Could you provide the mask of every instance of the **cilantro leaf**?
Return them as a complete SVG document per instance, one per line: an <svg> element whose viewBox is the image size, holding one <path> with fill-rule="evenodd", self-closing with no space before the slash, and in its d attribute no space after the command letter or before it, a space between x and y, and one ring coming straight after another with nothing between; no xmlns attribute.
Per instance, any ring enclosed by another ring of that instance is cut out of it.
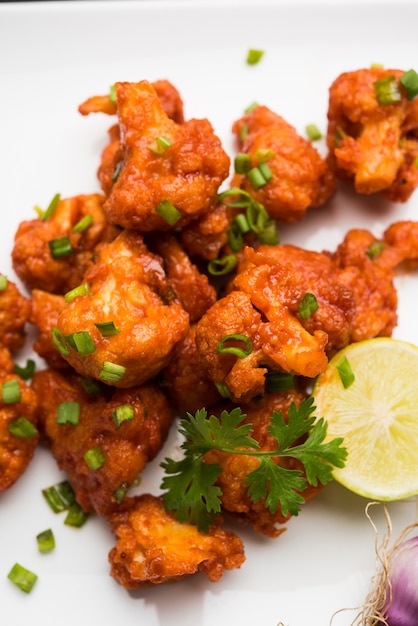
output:
<svg viewBox="0 0 418 626"><path fill-rule="evenodd" d="M287 423L284 419L282 412L273 412L269 429L270 434L274 436L278 443L278 451L281 453L287 450L301 437L308 434L316 418L312 414L316 408L313 405L313 397L307 399L303 399L298 409L293 401L288 409L288 418Z"/></svg>
<svg viewBox="0 0 418 626"><path fill-rule="evenodd" d="M261 457L260 462L260 466L247 475L246 484L249 485L248 494L254 502L264 498L266 507L273 514L278 510L279 503L284 517L288 514L297 515L300 509L299 504L303 503L304 499L298 491L302 491L306 485L306 481L298 470L291 470L281 467L274 462L271 457Z"/></svg>

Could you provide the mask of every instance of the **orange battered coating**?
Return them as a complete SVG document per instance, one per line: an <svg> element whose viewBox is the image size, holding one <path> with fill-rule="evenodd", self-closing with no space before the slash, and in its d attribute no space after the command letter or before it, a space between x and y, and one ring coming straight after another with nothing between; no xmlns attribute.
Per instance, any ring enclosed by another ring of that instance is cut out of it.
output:
<svg viewBox="0 0 418 626"><path fill-rule="evenodd" d="M418 258L418 223L410 220L396 222L387 228L383 235L383 240L392 254L396 254L395 258L392 262L392 267L404 261L415 262ZM386 256L387 252L387 248L383 252Z"/></svg>
<svg viewBox="0 0 418 626"><path fill-rule="evenodd" d="M25 326L29 318L30 312L30 301L19 290L15 283L7 279L6 288L0 291L0 345L7 348L12 351L18 350L24 345L26 338L26 333Z"/></svg>
<svg viewBox="0 0 418 626"><path fill-rule="evenodd" d="M37 219L22 222L17 229L12 254L13 269L28 289L39 289L52 293L63 294L80 284L87 267L96 248L102 241L111 241L119 231L107 224L102 207L104 197L98 193L89 195L82 195L60 200L51 216L47 220ZM56 258L52 255L49 242L68 236L72 250L67 256ZM87 215L92 215L92 223L82 233L74 232L74 226Z"/></svg>
<svg viewBox="0 0 418 626"><path fill-rule="evenodd" d="M370 194L381 192L387 200L395 202L406 202L418 184L418 169L414 163L418 153L418 100L408 100L404 89L399 82L399 78L405 73L401 70L372 67L341 74L331 85L329 92L327 143L329 151L329 164L338 177L352 180L356 191L362 194ZM379 104L374 85L376 81L393 76L399 91L400 100L393 104Z"/></svg>
<svg viewBox="0 0 418 626"><path fill-rule="evenodd" d="M251 456L228 454L214 450L205 454L205 461L209 463L217 463L222 466L222 471L218 478L217 483L222 491L222 506L223 510L231 513L241 521L251 525L256 532L271 537L276 537L287 529L283 526L290 518L290 514L284 517L279 506L275 513L271 513L265 506L264 500L260 500L254 503L248 495L247 476L259 466L259 460ZM298 408L304 396L294 390L267 394L257 401L241 405L241 411L247 415L242 424L252 424L253 428L251 435L260 445L260 450L272 450L276 449L277 444L268 431L273 411L282 412L286 421L288 414L288 409L293 401ZM274 460L287 469L303 471L303 466L295 459L288 457ZM309 501L322 489L321 485L314 487L309 485L302 493L305 501Z"/></svg>
<svg viewBox="0 0 418 626"><path fill-rule="evenodd" d="M20 401L6 405L3 401L0 394L0 492L7 490L23 475L33 457L35 449L39 440L39 434L37 430L37 421L38 401L35 392L31 389L16 375L10 374L2 377L0 384L0 391L5 382L16 380L19 384L20 394ZM34 434L28 437L19 436L10 432L9 428L17 419L25 417L35 428Z"/></svg>
<svg viewBox="0 0 418 626"><path fill-rule="evenodd" d="M169 365L164 369L161 375L161 382L168 395L175 410L181 413L187 412L194 413L202 407L209 408L220 402L221 398L213 382L209 377L201 362L196 344L196 324L192 324L185 338L175 346Z"/></svg>
<svg viewBox="0 0 418 626"><path fill-rule="evenodd" d="M288 223L299 221L304 217L308 208L323 206L335 191L334 177L326 162L320 155L312 143L299 135L295 128L278 115L265 106L257 106L234 123L232 129L238 139L240 152L251 155L252 167L256 167L260 162L259 155L267 150L272 152L272 156L266 161L274 177L262 187L255 189L247 175L235 175L232 186L238 186L252 195L255 200L264 206L270 217ZM244 127L246 131L242 140Z"/></svg>
<svg viewBox="0 0 418 626"><path fill-rule="evenodd" d="M14 370L14 364L10 350L0 345L0 379L4 377L9 374L12 374Z"/></svg>
<svg viewBox="0 0 418 626"><path fill-rule="evenodd" d="M164 443L173 419L172 410L162 390L151 383L125 390L115 389L94 397L88 397L78 379L60 374L50 369L35 373L32 385L40 400L40 420L42 429L51 445L52 452L60 468L68 473L70 481L75 490L77 502L87 512L95 511L103 517L124 506L123 494L135 481L147 462L154 458ZM78 425L57 424L57 408L63 402L77 402L81 406ZM90 469L84 458L85 452L98 447L104 456L104 464L97 469ZM112 415L119 406L133 407L134 414L132 419L123 421L118 428Z"/></svg>
<svg viewBox="0 0 418 626"><path fill-rule="evenodd" d="M240 567L245 559L243 545L241 539L231 532L226 531L217 526L211 528L208 534L199 532L196 526L176 521L174 517L165 511L161 498L146 494L133 498L130 510L111 515L108 520L117 540L116 546L109 552L109 560L111 564L111 576L127 589L146 587L168 582L176 582L187 576L200 572L204 573L210 581L217 582L222 576L224 571Z"/></svg>
<svg viewBox="0 0 418 626"><path fill-rule="evenodd" d="M125 388L140 384L154 377L170 360L174 346L186 335L189 325L189 316L176 298L175 293L165 274L161 258L149 252L140 233L125 230L114 241L101 247L82 281L89 285L89 293L75 298L60 310L57 327L64 337L79 332L88 332L94 345L92 353L84 355L70 346L64 357L71 366L84 377L95 379ZM110 381L102 376L102 365L107 362L126 368L120 380ZM111 322L121 331L110 337L103 336L95 324Z"/></svg>
<svg viewBox="0 0 418 626"><path fill-rule="evenodd" d="M168 117L152 84L147 81L136 83L119 82L115 83L123 160L120 172L104 205L105 212L110 223L141 231L168 230L174 226L181 227L209 211L214 204L219 186L229 173L230 161L208 120L191 119L179 125ZM178 212L173 219L168 221L158 213L160 202L169 202ZM161 154L155 154L152 149L153 142L162 136L172 144Z"/></svg>
<svg viewBox="0 0 418 626"><path fill-rule="evenodd" d="M148 238L147 243L152 250L154 252L162 257L167 278L175 292L178 299L189 315L191 324L196 322L216 300L217 295L213 286L209 282L207 275L201 273L195 264L194 265L178 241L173 235L166 233L159 233L154 237Z"/></svg>
<svg viewBox="0 0 418 626"><path fill-rule="evenodd" d="M184 248L191 257L197 257L209 261L217 258L222 248L227 244L228 240L227 230L233 218L229 215L228 208L224 205L216 205L210 212L186 226L181 232L181 242Z"/></svg>
<svg viewBox="0 0 418 626"><path fill-rule="evenodd" d="M60 371L70 370L72 368L56 349L52 340L51 330L57 326L60 309L64 308L65 302L64 296L49 293L38 289L33 289L31 296L31 312L29 320L36 327L39 332L38 336L33 345L33 349L39 356L43 358L50 367Z"/></svg>

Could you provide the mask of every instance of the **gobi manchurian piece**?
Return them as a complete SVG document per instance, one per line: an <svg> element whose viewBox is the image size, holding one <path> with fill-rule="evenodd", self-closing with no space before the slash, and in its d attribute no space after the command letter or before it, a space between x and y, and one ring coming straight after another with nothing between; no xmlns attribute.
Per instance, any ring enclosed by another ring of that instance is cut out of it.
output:
<svg viewBox="0 0 418 626"><path fill-rule="evenodd" d="M4 347L13 352L23 347L26 339L26 332L25 325L29 319L31 308L30 300L21 293L16 284L8 279L4 275L0 275L1 282L0 297L0 346Z"/></svg>
<svg viewBox="0 0 418 626"><path fill-rule="evenodd" d="M65 306L65 299L63 295L53 294L41 290L33 289L31 295L31 311L29 320L37 329L38 335L33 345L34 350L50 367L60 371L70 370L72 369L68 362L64 359L54 345L52 337L52 331L57 325L60 310Z"/></svg>
<svg viewBox="0 0 418 626"><path fill-rule="evenodd" d="M294 127L268 108L260 105L254 108L233 124L233 131L238 139L240 152L251 157L249 165L245 167L245 172L234 177L233 186L240 187L252 195L256 201L264 206L270 217L286 223L300 221L310 207L318 207L324 205L334 192L335 186L334 177L326 162L309 140L300 136Z"/></svg>
<svg viewBox="0 0 418 626"><path fill-rule="evenodd" d="M418 155L418 100L413 98L405 85L405 76L409 73L396 69L387 69L378 66L344 73L337 77L330 87L329 96L327 143L329 150L329 164L338 177L352 180L356 191L361 194L370 194L381 192L388 201L403 202L408 199L418 184L418 169L416 165L416 159Z"/></svg>
<svg viewBox="0 0 418 626"><path fill-rule="evenodd" d="M161 258L149 252L140 233L125 230L112 243L102 246L84 277L80 291L62 308L58 316L56 344L61 354L78 373L87 378L93 378L112 385L127 388L153 378L169 362L174 346L186 335L189 325L189 316L180 303L166 276Z"/></svg>
<svg viewBox="0 0 418 626"><path fill-rule="evenodd" d="M148 461L155 457L164 443L173 419L173 413L163 391L157 386L151 383L125 390L107 388L103 394L89 396L78 377L59 374L51 370L43 370L35 373L31 386L39 398L39 415L40 429L50 443L52 452L60 469L67 472L78 502L86 512L96 512L100 515L106 516L124 505L124 498L129 487L133 485Z"/></svg>
<svg viewBox="0 0 418 626"><path fill-rule="evenodd" d="M226 531L214 525L207 534L198 531L197 526L187 523L180 523L170 514L165 511L161 498L145 494L131 499L131 506L128 510L110 515L109 520L111 528L117 539L116 545L109 554L109 560L111 564L111 575L124 587L130 589L150 586L168 582L176 582L187 576L200 572L204 573L210 581L217 582L225 571L240 567L245 559L243 545L241 539L231 532Z"/></svg>
<svg viewBox="0 0 418 626"><path fill-rule="evenodd" d="M37 428L38 412L38 401L35 392L29 387L17 375L7 374L0 379L0 492L10 488L24 473L33 457L34 452L39 440L39 433Z"/></svg>
<svg viewBox="0 0 418 626"><path fill-rule="evenodd" d="M104 205L106 215L110 223L141 231L168 230L174 226L181 227L209 211L214 205L219 187L229 174L230 160L208 120L191 119L179 125L167 116L155 89L147 80L136 83L120 82L115 84L117 107L120 131L122 158L113 177L114 184Z"/></svg>
<svg viewBox="0 0 418 626"><path fill-rule="evenodd" d="M93 194L61 199L57 195L51 205L51 211L36 219L24 221L20 224L16 232L12 256L13 267L17 275L28 289L36 288L52 293L63 294L77 286L81 281L96 247L102 242L110 241L120 232L115 227L107 225L102 206L104 198L101 194Z"/></svg>

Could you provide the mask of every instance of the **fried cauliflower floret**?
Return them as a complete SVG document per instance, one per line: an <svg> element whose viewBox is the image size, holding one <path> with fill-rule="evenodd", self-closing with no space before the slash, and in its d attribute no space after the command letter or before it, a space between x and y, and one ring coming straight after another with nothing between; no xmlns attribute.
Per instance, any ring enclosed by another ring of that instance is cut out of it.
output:
<svg viewBox="0 0 418 626"><path fill-rule="evenodd" d="M106 393L89 398L78 380L50 370L44 370L34 374L32 386L40 399L40 420L43 431L50 443L52 452L60 469L67 472L78 502L87 513L94 511L104 517L124 505L123 497L145 466L160 450L166 438L173 419L171 408L162 390L155 384L149 383L126 390L108 389ZM59 405L64 402L79 403L80 411L77 425L57 423L57 413ZM98 450L102 456L103 464L96 469L89 467L84 454L92 450ZM129 410L128 418L118 423L114 415L119 407Z"/></svg>
<svg viewBox="0 0 418 626"><path fill-rule="evenodd" d="M14 364L13 360L12 355L9 349L1 345L0 346L0 378L2 378L9 374L12 374L14 370Z"/></svg>
<svg viewBox="0 0 418 626"><path fill-rule="evenodd" d="M258 533L273 537L277 536L286 530L284 524L290 519L290 515L284 516L279 505L275 513L271 513L266 507L264 498L254 503L248 494L248 487L246 480L249 473L257 469L260 462L257 458L250 456L223 453L213 449L205 455L205 462L218 464L223 468L216 482L222 491L221 501L223 510L231 513L241 521L250 525ZM297 408L305 396L295 390L266 394L256 401L241 405L241 410L246 416L242 424L252 424L252 431L251 435L259 444L261 450L276 450L277 443L268 431L273 411L282 412L284 419L287 420L289 407L294 402ZM289 457L274 460L284 468L304 472L303 467L297 460ZM309 501L322 489L321 485L314 487L308 485L302 494L305 501Z"/></svg>
<svg viewBox="0 0 418 626"><path fill-rule="evenodd" d="M204 573L211 582L217 582L225 571L240 567L245 559L242 541L236 535L217 526L211 528L207 534L198 531L196 526L176 521L173 516L165 511L161 498L146 494L133 498L130 510L110 515L109 520L111 528L117 539L116 546L108 553L111 566L111 575L124 587L130 589L150 586L168 582L176 582L187 576L200 572Z"/></svg>
<svg viewBox="0 0 418 626"><path fill-rule="evenodd" d="M400 70L386 69L379 66L342 73L332 84L329 91L329 99L327 141L330 166L338 177L352 180L356 191L361 194L370 194L382 192L385 198L394 202L406 202L418 184L418 169L414 163L418 153L418 100L408 100L407 95L399 80L404 73ZM398 95L397 102L386 104L381 103L379 93L382 81L388 81Z"/></svg>
<svg viewBox="0 0 418 626"><path fill-rule="evenodd" d="M3 385L16 380L20 391L20 399L16 402L4 403L0 395L0 492L7 490L23 475L32 459L39 440L39 434L37 428L37 421L38 401L35 392L31 389L17 376L11 374L2 376L0 387L3 391ZM18 420L26 419L33 427L33 432L27 436L11 431L19 425Z"/></svg>
<svg viewBox="0 0 418 626"><path fill-rule="evenodd" d="M396 222L388 227L383 234L383 242L395 256L392 262L392 267L401 263L405 260L414 263L418 258L418 223L410 220ZM387 248L383 248L381 257L377 259L378 261L387 254Z"/></svg>
<svg viewBox="0 0 418 626"><path fill-rule="evenodd" d="M229 173L230 161L208 120L191 119L182 124L178 124L168 117L152 84L147 81L136 83L120 82L115 84L118 116L121 135L121 147L123 160L117 178L104 205L106 215L110 223L141 231L168 230L174 225L179 228L208 212L214 204L219 186ZM155 154L153 145L161 136L171 144L159 154ZM169 215L160 207L168 204ZM161 210L166 217L160 216Z"/></svg>
<svg viewBox="0 0 418 626"><path fill-rule="evenodd" d="M184 248L191 257L197 257L209 261L217 258L221 250L228 243L228 236L227 231L231 223L232 219L228 212L228 208L224 205L217 205L210 212L186 226L181 232L181 242Z"/></svg>
<svg viewBox="0 0 418 626"><path fill-rule="evenodd" d="M49 366L60 371L65 370L69 370L70 366L57 350L52 340L52 329L56 327L60 310L64 307L65 303L64 296L53 294L40 290L34 289L31 295L31 311L29 321L35 326L38 331L38 335L33 345L33 349L40 357L44 359Z"/></svg>
<svg viewBox="0 0 418 626"><path fill-rule="evenodd" d="M248 174L236 175L233 180L233 186L238 186L252 195L254 199L264 206L270 217L288 223L301 220L309 207L318 207L324 205L334 192L335 186L334 177L325 161L310 141L300 136L295 128L278 115L265 106L257 106L233 124L233 131L239 140L239 151L250 155L252 168L257 167L264 157L266 150L270 152L267 163L272 175L272 179L258 188L254 187ZM243 127L245 130L244 139L240 139L243 135Z"/></svg>
<svg viewBox="0 0 418 626"><path fill-rule="evenodd" d="M170 362L161 374L162 384L168 395L175 410L183 413L187 412L194 413L202 407L209 408L220 402L221 398L214 383L209 377L201 362L196 344L196 324L192 324L185 338L175 346Z"/></svg>
<svg viewBox="0 0 418 626"><path fill-rule="evenodd" d="M216 300L217 295L213 286L209 282L207 275L201 273L195 264L193 264L179 242L173 235L166 233L157 233L159 234L146 240L151 250L162 257L167 278L180 302L189 315L191 324L196 322Z"/></svg>
<svg viewBox="0 0 418 626"><path fill-rule="evenodd" d="M119 231L114 227L108 227L102 208L104 197L98 193L91 195L82 195L60 200L51 216L46 219L40 218L22 222L17 229L12 254L13 267L17 275L28 289L36 288L52 293L63 294L80 284L87 267L96 248L101 242L111 241ZM50 243L68 237L70 247L64 256L54 256ZM81 232L75 232L74 227L83 219L92 219L91 223Z"/></svg>
<svg viewBox="0 0 418 626"><path fill-rule="evenodd" d="M7 279L5 289L0 290L0 345L8 349L12 352L19 349L24 345L26 338L26 333L25 326L29 318L30 312L30 300L22 294L15 283Z"/></svg>
<svg viewBox="0 0 418 626"><path fill-rule="evenodd" d="M57 328L62 337L72 336L76 333L88 333L87 339L91 347L86 351L74 349L74 345L65 343L61 352L69 364L82 376L95 379L125 388L140 384L154 377L170 360L174 346L186 335L189 325L189 316L177 300L173 289L166 277L161 258L149 252L140 234L133 231L124 231L111 243L101 247L83 279L83 284L89 284L88 294L74 298L59 311ZM116 329L112 336L103 336L96 324L113 322ZM116 379L108 376L109 364L112 371L116 369L121 373Z"/></svg>

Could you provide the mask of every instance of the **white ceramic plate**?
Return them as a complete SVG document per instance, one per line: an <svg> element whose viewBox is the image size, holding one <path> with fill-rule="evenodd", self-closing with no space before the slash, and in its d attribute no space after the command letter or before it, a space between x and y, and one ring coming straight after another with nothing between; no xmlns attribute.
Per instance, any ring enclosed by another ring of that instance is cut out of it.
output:
<svg viewBox="0 0 418 626"><path fill-rule="evenodd" d="M34 218L33 205L46 206L57 191L64 197L99 190L96 171L111 119L101 115L81 117L76 106L91 95L105 93L114 81L169 78L183 95L186 117L208 117L229 152L233 154L231 124L252 101L259 101L279 113L303 133L306 124L313 122L325 131L328 87L337 74L375 62L408 70L416 61L416 29L418 5L322 4L300 0L292 4L265 2L147 2L100 2L0 4L1 182L0 270L14 280L10 257L14 232L20 220ZM334 611L361 603L367 592L374 566L374 533L363 512L367 501L332 483L289 524L287 532L275 540L257 536L247 529L237 529L245 542L247 559L241 569L229 572L215 585L199 574L178 584L129 593L109 577L107 555L114 541L103 520L91 518L80 531L65 527L62 516L53 514L42 499L41 489L63 478L49 454L40 448L27 472L10 491L0 495L0 611L2 624L46 626L83 624L137 626L231 626L275 626L280 620L287 626L327 626ZM318 250L335 248L350 227L367 227L379 236L387 225L399 219L418 218L418 194L407 205L389 206L377 198L359 199L341 190L327 207L309 214L303 223L282 229L282 240ZM397 279L400 298L398 336L418 344L416 309L417 272ZM25 595L6 578L16 560L40 576L31 594ZM414 502L390 504L395 534L415 518ZM47 528L52 528L57 542L55 553L39 555L34 536ZM158 461L145 472L143 490L159 490ZM248 48L263 48L266 54L259 65L250 67L244 62ZM356 613L346 612L334 619L334 626L348 625Z"/></svg>

